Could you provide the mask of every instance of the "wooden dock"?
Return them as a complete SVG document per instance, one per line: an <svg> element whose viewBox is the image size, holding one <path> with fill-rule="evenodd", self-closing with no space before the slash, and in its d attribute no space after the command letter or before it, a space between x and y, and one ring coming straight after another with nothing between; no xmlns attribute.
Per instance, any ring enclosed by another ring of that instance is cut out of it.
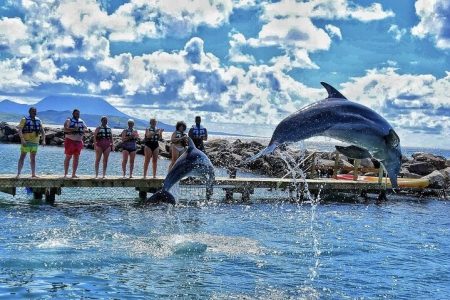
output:
<svg viewBox="0 0 450 300"><path fill-rule="evenodd" d="M104 179L96 179L92 176L81 175L79 178L74 179L51 175L43 175L38 178L24 177L17 178L13 175L0 175L0 192L4 192L12 195L16 195L16 188L27 187L31 189L35 198L42 199L44 195L47 201L55 202L55 195L61 195L62 188L135 188L138 192L140 198L145 199L148 193L153 193L161 188L164 178L162 177L144 179L141 177L131 178L124 178L116 176L109 176ZM368 193L374 193L383 194L386 190L386 186L377 182L367 182L344 180L337 180L332 178L320 179L295 180L286 178L237 178L217 177L214 183L214 188L218 188L224 190L226 199L229 200L233 198L233 194L237 193L242 195L242 200L248 200L255 189L261 188L266 189L285 189L293 193L305 190L306 184L310 193L316 194L320 191L321 194L333 193L350 193L364 195ZM180 182L180 186L205 186L199 179L185 179ZM422 192L426 190L422 188L409 188L407 189L402 189L402 192L411 193Z"/></svg>

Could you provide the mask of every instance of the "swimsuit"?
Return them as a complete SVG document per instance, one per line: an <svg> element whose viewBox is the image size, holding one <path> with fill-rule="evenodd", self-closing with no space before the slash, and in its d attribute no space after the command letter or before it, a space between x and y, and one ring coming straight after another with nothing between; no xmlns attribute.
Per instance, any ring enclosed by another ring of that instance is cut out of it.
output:
<svg viewBox="0 0 450 300"><path fill-rule="evenodd" d="M124 151L127 151L131 153L137 150L136 141L135 137L130 140L126 141L122 143L122 147ZM134 133L134 128L130 129L126 129L126 136L132 136L133 131Z"/></svg>
<svg viewBox="0 0 450 300"><path fill-rule="evenodd" d="M107 127L100 126L99 130L97 134L96 146L101 148L102 150L102 152L104 152L109 148L111 147L111 142L112 132L110 127L106 126Z"/></svg>
<svg viewBox="0 0 450 300"><path fill-rule="evenodd" d="M150 128L152 127L148 128L148 131L153 132L154 132L153 136L149 138L146 138L145 145L146 146L150 148L152 152L158 148L159 146L158 140L160 139L159 134L155 132L158 130L155 128Z"/></svg>

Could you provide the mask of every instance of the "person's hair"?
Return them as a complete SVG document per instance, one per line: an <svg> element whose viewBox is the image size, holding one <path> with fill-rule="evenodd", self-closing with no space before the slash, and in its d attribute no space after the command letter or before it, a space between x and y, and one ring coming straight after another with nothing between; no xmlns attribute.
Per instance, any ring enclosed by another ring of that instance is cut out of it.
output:
<svg viewBox="0 0 450 300"><path fill-rule="evenodd" d="M177 130L182 126L184 126L185 131L187 128L187 126L185 122L183 121L178 121L176 124L176 130Z"/></svg>
<svg viewBox="0 0 450 300"><path fill-rule="evenodd" d="M201 116L197 116L196 115L195 120L200 119L201 121Z"/></svg>
<svg viewBox="0 0 450 300"><path fill-rule="evenodd" d="M28 112L31 113L32 109L33 110L37 111L36 107L30 107Z"/></svg>
<svg viewBox="0 0 450 300"><path fill-rule="evenodd" d="M157 122L156 118L151 118L149 121L149 123L152 123L152 121Z"/></svg>
<svg viewBox="0 0 450 300"><path fill-rule="evenodd" d="M73 114L76 112L80 112L79 109L74 109L72 113Z"/></svg>
<svg viewBox="0 0 450 300"><path fill-rule="evenodd" d="M101 119L101 123L105 118L107 121L107 117L106 116L102 116Z"/></svg>

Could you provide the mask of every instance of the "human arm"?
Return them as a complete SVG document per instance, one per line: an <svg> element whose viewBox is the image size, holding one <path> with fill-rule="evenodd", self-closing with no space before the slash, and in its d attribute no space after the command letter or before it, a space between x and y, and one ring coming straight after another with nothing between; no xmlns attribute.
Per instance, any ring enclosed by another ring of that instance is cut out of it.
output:
<svg viewBox="0 0 450 300"><path fill-rule="evenodd" d="M17 125L18 133L18 134L20 138L21 144L25 146L26 144L26 142L23 136L22 130L25 125L26 119L24 118L22 118L18 126Z"/></svg>
<svg viewBox="0 0 450 300"><path fill-rule="evenodd" d="M42 141L42 145L45 146L46 144L45 131L43 126L42 125L41 123L41 131Z"/></svg>
<svg viewBox="0 0 450 300"><path fill-rule="evenodd" d="M193 134L193 128L190 128L189 133L188 131L188 136L192 139L194 139Z"/></svg>
<svg viewBox="0 0 450 300"><path fill-rule="evenodd" d="M100 129L100 127L97 127L94 132L93 135L94 150L96 148L97 138L98 133Z"/></svg>
<svg viewBox="0 0 450 300"><path fill-rule="evenodd" d="M206 128L204 129L205 131L205 136L203 138L204 141L207 141L208 137L208 133Z"/></svg>

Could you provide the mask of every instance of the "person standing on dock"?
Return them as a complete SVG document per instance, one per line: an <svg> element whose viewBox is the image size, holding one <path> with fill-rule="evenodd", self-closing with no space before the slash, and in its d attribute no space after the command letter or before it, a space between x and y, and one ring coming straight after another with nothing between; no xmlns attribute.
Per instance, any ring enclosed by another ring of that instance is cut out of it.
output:
<svg viewBox="0 0 450 300"><path fill-rule="evenodd" d="M181 121L179 121L176 125L176 131L172 134L171 139L171 156L172 158L171 163L169 166L169 172L173 166L178 158L185 150L188 143L188 138L186 134L185 135L185 131L187 127L185 122Z"/></svg>
<svg viewBox="0 0 450 300"><path fill-rule="evenodd" d="M159 141L162 140L162 133L165 129L160 129L156 127L157 123L156 119L152 118L150 121L150 127L146 129L145 136L145 145L144 152L145 156L144 165L144 173L143 178L145 179L147 175L149 163L151 158L152 160L153 174L153 178L156 178L157 163L159 152Z"/></svg>
<svg viewBox="0 0 450 300"><path fill-rule="evenodd" d="M84 146L83 141L84 134L87 132L87 127L83 120L80 117L80 112L78 109L74 109L71 117L67 118L64 124L65 139L64 144L65 150L64 173L64 177L67 177L70 161L73 156L72 173L72 178L77 178L76 173L78 166L80 153Z"/></svg>
<svg viewBox="0 0 450 300"><path fill-rule="evenodd" d="M205 141L207 140L208 136L206 128L204 128L201 124L201 117L196 115L195 120L195 125L193 125L189 131L189 136L193 141L197 149L198 149L205 153L204 142Z"/></svg>
<svg viewBox="0 0 450 300"><path fill-rule="evenodd" d="M122 141L122 149L123 147L122 156L123 154L122 164L123 178L127 177L126 176L126 167L128 160L128 156L130 159L130 169L129 178L133 178L134 161L135 159L137 147L136 142L139 137L138 131L134 129L134 124L135 124L133 119L128 119L128 128L123 130L121 135Z"/></svg>
<svg viewBox="0 0 450 300"><path fill-rule="evenodd" d="M21 142L21 154L18 163L18 168L17 177L21 177L20 176L28 151L30 154L30 163L32 178L36 178L36 160L35 160L40 139L41 135L43 139L42 145L45 145L45 133L44 129L40 120L37 116L37 110L34 106L29 109L29 116L24 116L21 120L18 126L18 132Z"/></svg>
<svg viewBox="0 0 450 300"><path fill-rule="evenodd" d="M106 116L101 117L101 125L98 127L96 129L93 136L94 142L94 146L96 154L95 167L95 178L98 178L100 160L103 155L103 174L102 178L105 178L109 155L113 148L113 141L112 132L111 128L106 124L108 124L108 120Z"/></svg>

